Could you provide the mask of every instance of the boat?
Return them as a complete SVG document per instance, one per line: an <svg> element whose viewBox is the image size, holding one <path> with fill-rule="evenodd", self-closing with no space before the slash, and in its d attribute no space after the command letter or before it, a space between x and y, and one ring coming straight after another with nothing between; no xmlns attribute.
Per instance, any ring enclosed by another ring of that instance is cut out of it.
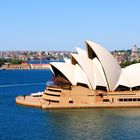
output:
<svg viewBox="0 0 140 140"><path fill-rule="evenodd" d="M35 93L31 93L31 96L34 97L42 97L43 92L39 92Z"/></svg>

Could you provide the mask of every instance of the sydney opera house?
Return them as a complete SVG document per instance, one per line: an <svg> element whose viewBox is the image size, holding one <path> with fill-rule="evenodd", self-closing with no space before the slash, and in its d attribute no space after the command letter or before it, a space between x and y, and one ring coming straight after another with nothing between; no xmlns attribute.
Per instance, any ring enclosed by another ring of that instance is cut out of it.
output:
<svg viewBox="0 0 140 140"><path fill-rule="evenodd" d="M110 107L140 107L140 64L135 64L128 66L124 68L121 68L117 61L112 55L112 54L100 45L95 43L91 41L85 41L86 46L85 50L77 48L77 53L71 53L70 59L65 60L65 62L54 62L50 63L52 72L54 75L53 81L49 82L43 94L34 96L31 95L24 97L21 96L16 98L16 102L23 105L36 106L47 109L50 108L79 108Z"/></svg>

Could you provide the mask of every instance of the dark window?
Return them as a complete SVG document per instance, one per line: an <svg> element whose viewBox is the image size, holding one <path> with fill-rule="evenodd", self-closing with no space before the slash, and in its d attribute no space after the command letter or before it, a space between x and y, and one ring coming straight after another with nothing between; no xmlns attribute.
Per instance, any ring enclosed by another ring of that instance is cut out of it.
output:
<svg viewBox="0 0 140 140"><path fill-rule="evenodd" d="M103 98L103 93L99 93L98 96L101 96L99 97Z"/></svg>
<svg viewBox="0 0 140 140"><path fill-rule="evenodd" d="M96 90L100 90L107 91L107 88L103 86L96 86Z"/></svg>
<svg viewBox="0 0 140 140"><path fill-rule="evenodd" d="M103 102L109 102L109 99L103 99Z"/></svg>
<svg viewBox="0 0 140 140"><path fill-rule="evenodd" d="M124 101L127 101L127 99L124 99Z"/></svg>
<svg viewBox="0 0 140 140"><path fill-rule="evenodd" d="M112 98L112 102L114 102L114 98Z"/></svg>
<svg viewBox="0 0 140 140"><path fill-rule="evenodd" d="M140 101L140 98L132 98L124 99L123 98L119 99L120 102L125 101L130 101L128 102L135 101L133 102L137 101Z"/></svg>
<svg viewBox="0 0 140 140"><path fill-rule="evenodd" d="M133 87L132 90L140 90L140 86L135 86L137 87Z"/></svg>
<svg viewBox="0 0 140 140"><path fill-rule="evenodd" d="M116 90L117 91L129 91L130 89L131 88L121 85L119 85Z"/></svg>
<svg viewBox="0 0 140 140"><path fill-rule="evenodd" d="M73 103L73 100L70 100L69 103Z"/></svg>
<svg viewBox="0 0 140 140"><path fill-rule="evenodd" d="M45 93L47 95L51 96L55 96L60 97L60 95L53 94Z"/></svg>
<svg viewBox="0 0 140 140"><path fill-rule="evenodd" d="M122 100L124 99L119 99L120 102L124 101Z"/></svg>
<svg viewBox="0 0 140 140"><path fill-rule="evenodd" d="M61 92L61 90L57 90L48 88L49 91L57 92Z"/></svg>
<svg viewBox="0 0 140 140"><path fill-rule="evenodd" d="M49 103L51 102L58 103L60 102L56 100L55 100L46 99Z"/></svg>
<svg viewBox="0 0 140 140"><path fill-rule="evenodd" d="M88 85L86 84L81 83L77 83L77 86L80 86L88 88Z"/></svg>
<svg viewBox="0 0 140 140"><path fill-rule="evenodd" d="M129 98L128 101L132 101L132 98Z"/></svg>
<svg viewBox="0 0 140 140"><path fill-rule="evenodd" d="M51 100L50 101L50 102L59 103L59 101Z"/></svg>

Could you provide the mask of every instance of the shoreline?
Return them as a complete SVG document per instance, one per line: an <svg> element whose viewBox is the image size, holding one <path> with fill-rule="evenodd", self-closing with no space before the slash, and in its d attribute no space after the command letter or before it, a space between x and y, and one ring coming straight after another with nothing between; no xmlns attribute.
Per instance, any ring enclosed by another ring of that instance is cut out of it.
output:
<svg viewBox="0 0 140 140"><path fill-rule="evenodd" d="M21 64L10 64L4 65L0 67L0 70L46 70L50 69L50 64L33 64L23 63Z"/></svg>
<svg viewBox="0 0 140 140"><path fill-rule="evenodd" d="M16 104L25 106L30 107L34 107L44 109L71 109L69 108L74 109L78 109L82 108L80 109L89 108L139 108L140 106L140 104L134 103L126 103L128 104L120 103L101 103L85 104L76 104L70 105L66 104L68 105L55 104L57 105L53 104L48 104L50 103L45 101L40 97L38 97L34 98L36 97L26 96L27 97L21 96L17 96L16 99Z"/></svg>
<svg viewBox="0 0 140 140"><path fill-rule="evenodd" d="M17 104L18 104L31 107L38 107L44 109L52 109L75 108L131 108L140 107L140 91L117 91L113 92L97 91L90 90L86 88L80 86L76 86L71 89L72 90L63 89L59 89L55 87L47 87L41 96L37 94L38 95L17 96L15 100Z"/></svg>
<svg viewBox="0 0 140 140"><path fill-rule="evenodd" d="M4 71L9 70L50 70L50 68L45 68L47 69L0 69L1 70L6 70Z"/></svg>

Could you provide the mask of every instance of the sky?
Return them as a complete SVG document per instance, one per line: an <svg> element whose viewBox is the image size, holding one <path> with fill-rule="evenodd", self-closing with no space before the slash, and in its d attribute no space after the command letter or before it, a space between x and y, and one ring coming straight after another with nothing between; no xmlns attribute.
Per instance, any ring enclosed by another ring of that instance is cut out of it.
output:
<svg viewBox="0 0 140 140"><path fill-rule="evenodd" d="M9 50L11 51L16 50L52 51L51 50L57 51L62 50L75 51L75 47L85 48L85 40L90 40L95 42L103 46L107 49L110 50L131 49L134 44L140 47L140 0L0 0L0 51Z"/></svg>

